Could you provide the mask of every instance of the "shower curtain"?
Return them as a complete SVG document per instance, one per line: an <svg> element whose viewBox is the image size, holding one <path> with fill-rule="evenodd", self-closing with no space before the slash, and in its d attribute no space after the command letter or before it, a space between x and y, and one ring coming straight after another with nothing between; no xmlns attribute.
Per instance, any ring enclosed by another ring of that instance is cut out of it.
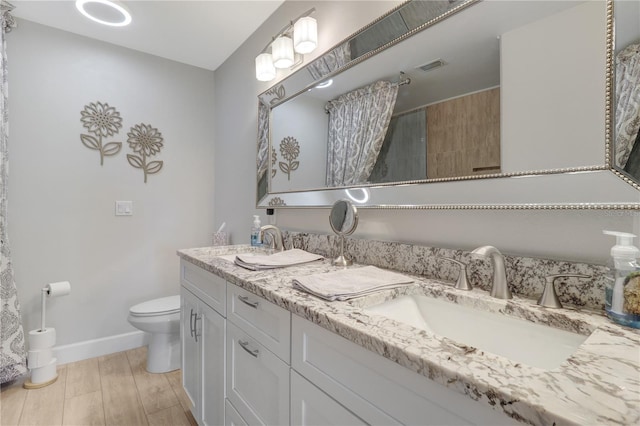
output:
<svg viewBox="0 0 640 426"><path fill-rule="evenodd" d="M21 321L20 310L11 262L9 242L7 232L7 189L8 167L8 123L7 100L7 68L5 34L15 27L15 22L10 12L14 7L9 3L3 0L0 3L0 45L2 49L0 53L0 191L0 383L4 383L15 379L26 372L26 362L24 342L24 334Z"/></svg>
<svg viewBox="0 0 640 426"><path fill-rule="evenodd" d="M615 124L615 165L625 169L640 129L640 44L631 44L621 51L616 58L616 101Z"/></svg>
<svg viewBox="0 0 640 426"><path fill-rule="evenodd" d="M329 115L329 130L328 137L326 186L331 187L366 183L370 176L381 149L390 121L395 104L398 91L398 84L385 81L379 81L366 87L347 93L328 103L327 108Z"/></svg>

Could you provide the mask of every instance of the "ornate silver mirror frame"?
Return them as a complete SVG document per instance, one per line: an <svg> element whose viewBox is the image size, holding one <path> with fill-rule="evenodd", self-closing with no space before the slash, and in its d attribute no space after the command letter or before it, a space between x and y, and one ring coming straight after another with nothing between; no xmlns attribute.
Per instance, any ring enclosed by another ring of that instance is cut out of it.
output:
<svg viewBox="0 0 640 426"><path fill-rule="evenodd" d="M392 209L396 208L443 209L640 209L639 185L623 172L612 166L613 100L614 0L602 0L602 9L606 17L606 60L605 69L604 136L603 163L595 165L486 175L399 182L385 185L367 185L294 191L268 192L268 183L273 170L275 148L269 144L269 122L272 108L310 89L319 83L347 70L408 38L477 3L481 0L455 1L452 8L412 29L392 41L370 51L357 58L316 75L315 80L307 68L321 60L329 64L341 46L403 8L411 6L411 0L404 3L329 50L326 54L260 95L259 109L258 207L280 207L303 208L326 207L347 197L360 207Z"/></svg>

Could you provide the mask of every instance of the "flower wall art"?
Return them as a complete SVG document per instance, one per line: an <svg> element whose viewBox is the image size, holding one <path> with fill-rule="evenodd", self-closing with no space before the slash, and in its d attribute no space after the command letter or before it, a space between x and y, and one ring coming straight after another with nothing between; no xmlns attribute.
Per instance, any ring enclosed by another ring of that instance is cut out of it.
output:
<svg viewBox="0 0 640 426"><path fill-rule="evenodd" d="M83 144L90 149L99 151L100 155L100 164L102 167L105 156L114 156L122 149L122 142L110 142L103 145L103 139L117 134L122 126L122 119L118 111L107 103L96 102L86 105L81 113L81 121L83 125L87 130L89 134L81 134L80 137Z"/></svg>
<svg viewBox="0 0 640 426"><path fill-rule="evenodd" d="M122 147L122 142L106 142L104 139L117 135L122 127L122 118L117 110L107 103L103 103L98 101L85 106L81 113L81 122L88 132L80 135L81 143L89 149L99 151L101 167L104 162L104 157L114 156L120 152ZM134 154L127 154L127 161L134 168L142 169L144 173L144 180L146 184L148 175L158 173L163 167L164 162L160 160L148 161L149 157L159 154L164 144L162 134L150 124L139 123L130 128L127 141Z"/></svg>
<svg viewBox="0 0 640 426"><path fill-rule="evenodd" d="M152 161L147 164L147 158L158 154L163 146L163 139L161 133L150 125L142 123L132 127L127 135L128 139L127 142L132 150L140 155L127 154L127 159L130 165L136 168L142 169L144 173L144 182L147 183L147 175L159 172L163 166L163 161Z"/></svg>
<svg viewBox="0 0 640 426"><path fill-rule="evenodd" d="M281 141L280 146L280 150L282 157L288 162L279 162L279 167L281 171L287 175L289 182L290 180L290 176L292 172L298 169L299 165L299 161L296 161L300 153L300 147L298 142L294 137L288 136Z"/></svg>

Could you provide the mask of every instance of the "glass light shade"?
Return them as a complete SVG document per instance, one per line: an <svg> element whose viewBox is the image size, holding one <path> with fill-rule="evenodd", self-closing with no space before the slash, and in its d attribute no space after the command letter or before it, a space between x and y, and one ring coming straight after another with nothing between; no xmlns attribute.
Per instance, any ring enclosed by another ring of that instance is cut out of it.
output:
<svg viewBox="0 0 640 426"><path fill-rule="evenodd" d="M294 57L293 42L291 38L286 36L280 36L274 40L271 47L272 49L273 63L276 68L287 68L291 67L294 63Z"/></svg>
<svg viewBox="0 0 640 426"><path fill-rule="evenodd" d="M294 24L294 47L296 52L303 54L312 52L317 46L317 21L313 18L308 16L300 19Z"/></svg>
<svg viewBox="0 0 640 426"><path fill-rule="evenodd" d="M273 63L272 55L268 53L262 53L256 57L255 61L256 69L256 76L257 80L262 81L269 81L273 80L276 76L276 70Z"/></svg>

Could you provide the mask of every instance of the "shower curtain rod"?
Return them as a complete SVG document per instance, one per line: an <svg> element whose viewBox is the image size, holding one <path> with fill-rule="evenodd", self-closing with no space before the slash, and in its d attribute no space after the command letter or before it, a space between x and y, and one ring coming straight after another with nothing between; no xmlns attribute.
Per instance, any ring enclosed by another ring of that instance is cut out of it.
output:
<svg viewBox="0 0 640 426"><path fill-rule="evenodd" d="M394 86L398 86L409 85L411 82L411 78L407 77L405 79L405 73L401 71L400 74L400 79L396 82L392 82L391 85ZM333 99L332 101L328 101L326 105L325 106L325 111L328 115L329 111L330 113L331 105L334 101ZM358 89L354 89L355 92L355 90L359 90L368 86L365 86Z"/></svg>

